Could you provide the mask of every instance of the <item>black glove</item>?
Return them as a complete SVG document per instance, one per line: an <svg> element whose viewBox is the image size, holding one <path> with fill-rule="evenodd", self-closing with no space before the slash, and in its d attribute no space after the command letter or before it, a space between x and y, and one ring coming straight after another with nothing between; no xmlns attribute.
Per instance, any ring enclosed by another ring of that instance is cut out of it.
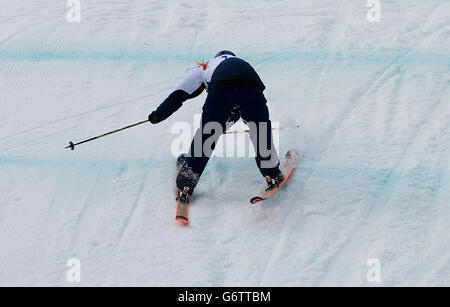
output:
<svg viewBox="0 0 450 307"><path fill-rule="evenodd" d="M149 121L153 124L156 124L162 121L156 114L154 110L148 117Z"/></svg>

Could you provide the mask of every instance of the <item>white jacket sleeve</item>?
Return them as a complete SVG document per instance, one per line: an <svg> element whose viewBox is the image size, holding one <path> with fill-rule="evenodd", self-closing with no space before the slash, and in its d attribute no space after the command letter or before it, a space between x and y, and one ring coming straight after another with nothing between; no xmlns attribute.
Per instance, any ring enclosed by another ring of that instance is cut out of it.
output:
<svg viewBox="0 0 450 307"><path fill-rule="evenodd" d="M172 92L174 92L178 90L182 90L191 95L202 86L203 82L202 75L203 68L201 67L197 67L195 68L190 70L188 73L178 85L174 88Z"/></svg>

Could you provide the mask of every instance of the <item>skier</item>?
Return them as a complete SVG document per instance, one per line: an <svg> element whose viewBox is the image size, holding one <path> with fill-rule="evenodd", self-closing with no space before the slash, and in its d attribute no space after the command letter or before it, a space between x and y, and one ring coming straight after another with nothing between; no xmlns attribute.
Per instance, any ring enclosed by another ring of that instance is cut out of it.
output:
<svg viewBox="0 0 450 307"><path fill-rule="evenodd" d="M222 133L227 129L229 123L234 123L241 117L247 124L252 123L249 127L249 134L255 150L257 166L270 188L278 185L285 179L279 168L279 159L272 140L272 130L265 98L263 94L265 86L256 72L250 64L239 58L231 51L224 50L217 53L214 58L205 63L198 63L199 66L191 70L159 107L149 115L149 120L152 124L156 124L166 119L181 107L185 101L196 97L206 90L208 94L202 111L201 127L205 127L209 123L219 123L222 128ZM211 155L204 152L203 146L208 139L213 138L211 148L213 150L221 133L211 133L200 128L196 133L192 142L189 153L179 169L176 182L179 193L178 197L186 198L192 194ZM201 145L201 153L195 148Z"/></svg>

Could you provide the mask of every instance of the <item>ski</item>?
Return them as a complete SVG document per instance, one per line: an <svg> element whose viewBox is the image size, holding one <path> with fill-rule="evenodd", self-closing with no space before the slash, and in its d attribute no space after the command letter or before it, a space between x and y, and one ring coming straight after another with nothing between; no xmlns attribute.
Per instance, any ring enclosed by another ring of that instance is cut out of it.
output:
<svg viewBox="0 0 450 307"><path fill-rule="evenodd" d="M177 187L175 188L176 192L176 199L177 203L176 216L176 220L185 224L189 224L188 212L189 200L189 196L187 192L185 191L180 191ZM177 163L176 174L178 177L178 173L181 166L184 162L185 158L185 154L181 154L177 159Z"/></svg>
<svg viewBox="0 0 450 307"><path fill-rule="evenodd" d="M273 188L265 188L260 192L259 196L252 197L250 201L253 204L269 199L278 189L284 185L292 174L296 167L298 159L299 159L299 155L298 151L294 149L291 149L286 152L285 159L282 163L281 170L284 176L284 180L277 186L275 184Z"/></svg>
<svg viewBox="0 0 450 307"><path fill-rule="evenodd" d="M181 222L185 224L189 224L188 214L188 210L189 202L188 198L184 198L183 200L182 196L177 196L177 205L176 220ZM181 190L179 194L182 194Z"/></svg>

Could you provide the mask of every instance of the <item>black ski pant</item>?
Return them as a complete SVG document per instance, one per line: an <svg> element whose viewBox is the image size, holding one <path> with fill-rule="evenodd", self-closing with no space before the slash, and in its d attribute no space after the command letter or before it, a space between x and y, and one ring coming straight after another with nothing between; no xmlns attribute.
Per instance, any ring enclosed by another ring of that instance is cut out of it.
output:
<svg viewBox="0 0 450 307"><path fill-rule="evenodd" d="M263 176L269 176L273 178L279 172L279 159L273 143L272 134L272 128L266 103L266 99L263 93L259 88L253 87L233 87L231 88L211 88L206 99L203 109L200 129L198 129L191 144L190 151L186 159L186 163L197 176L196 180L200 177L206 166L212 153L204 149L208 148L214 150L216 144L221 134L226 131L226 124L230 116L230 112L234 106L239 105L242 119L249 125L249 133L256 155L255 160L260 171ZM182 189L184 186L195 187L196 183L184 182L191 176L183 177L181 173L177 181L178 188ZM222 129L212 129L219 126Z"/></svg>

